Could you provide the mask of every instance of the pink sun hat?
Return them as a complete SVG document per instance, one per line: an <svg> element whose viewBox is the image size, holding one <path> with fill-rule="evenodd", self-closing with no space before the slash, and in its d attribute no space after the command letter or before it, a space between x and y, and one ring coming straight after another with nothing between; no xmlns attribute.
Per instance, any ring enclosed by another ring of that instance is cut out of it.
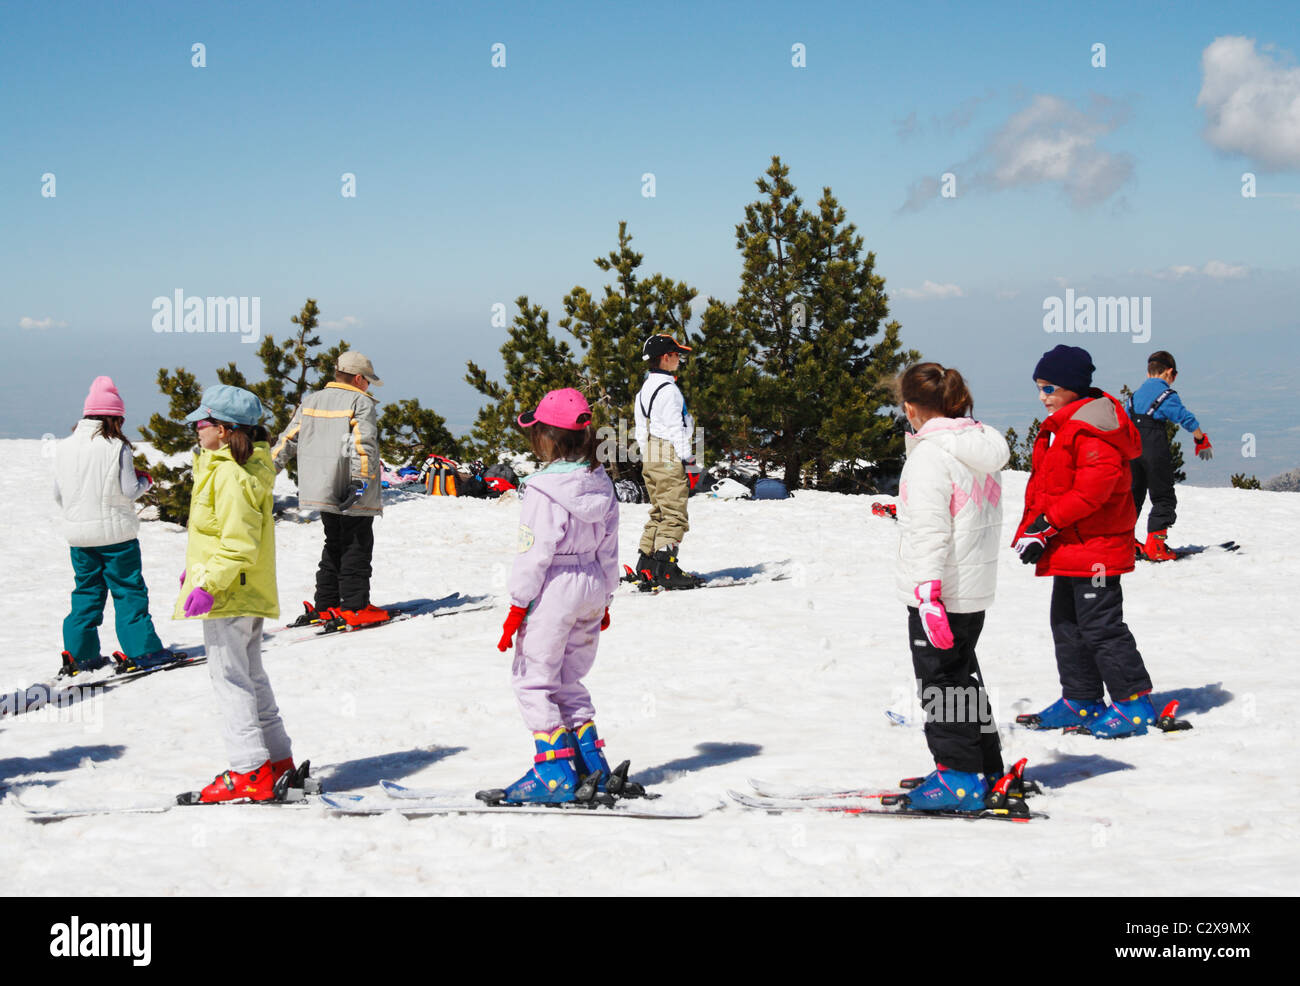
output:
<svg viewBox="0 0 1300 986"><path fill-rule="evenodd" d="M539 422L568 430L582 430L591 422L591 410L584 396L576 389L569 388L549 391L539 403L535 411L524 412L516 419L521 427L530 427Z"/></svg>
<svg viewBox="0 0 1300 986"><path fill-rule="evenodd" d="M125 417L124 403L110 376L98 376L92 383L83 408L83 415L103 415Z"/></svg>

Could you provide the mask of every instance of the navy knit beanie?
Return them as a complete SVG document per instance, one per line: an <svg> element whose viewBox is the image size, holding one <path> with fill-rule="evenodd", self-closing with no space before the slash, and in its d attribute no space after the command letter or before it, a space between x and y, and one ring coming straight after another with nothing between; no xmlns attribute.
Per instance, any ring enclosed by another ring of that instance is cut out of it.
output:
<svg viewBox="0 0 1300 986"><path fill-rule="evenodd" d="M1044 354L1036 366L1033 375L1034 380L1045 380L1081 395L1086 395L1091 386L1094 367L1089 353L1082 348L1063 345L1058 345L1050 351Z"/></svg>

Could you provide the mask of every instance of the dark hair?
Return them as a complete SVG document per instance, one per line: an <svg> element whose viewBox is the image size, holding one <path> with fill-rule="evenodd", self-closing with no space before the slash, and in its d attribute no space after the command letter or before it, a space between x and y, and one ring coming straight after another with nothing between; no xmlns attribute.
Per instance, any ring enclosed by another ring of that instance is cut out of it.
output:
<svg viewBox="0 0 1300 986"><path fill-rule="evenodd" d="M938 413L945 417L956 418L963 417L973 413L973 399L960 372L931 361L914 365L905 370L898 380L899 398L921 409Z"/></svg>
<svg viewBox="0 0 1300 986"><path fill-rule="evenodd" d="M1151 354L1148 361L1147 370L1149 376L1158 376L1164 372L1172 370L1176 373L1176 363L1173 356L1168 351L1158 351Z"/></svg>
<svg viewBox="0 0 1300 986"><path fill-rule="evenodd" d="M85 415L84 420L94 420L100 423L99 435L107 440L119 440L134 451L133 443L126 437L122 430L124 420L123 416L103 415Z"/></svg>
<svg viewBox="0 0 1300 986"><path fill-rule="evenodd" d="M334 378L334 382L355 385L356 378L364 375L357 373L350 373L336 369Z"/></svg>
<svg viewBox="0 0 1300 986"><path fill-rule="evenodd" d="M588 422L581 430L565 429L539 422L528 428L530 444L534 456L542 465L560 459L576 462L588 461L590 470L594 471L600 465L597 461L597 436Z"/></svg>
<svg viewBox="0 0 1300 986"><path fill-rule="evenodd" d="M228 443L232 458L241 466L245 465L253 452L254 443L268 440L268 433L264 426L258 425L236 425L232 423L212 419L214 424L224 427L231 433Z"/></svg>

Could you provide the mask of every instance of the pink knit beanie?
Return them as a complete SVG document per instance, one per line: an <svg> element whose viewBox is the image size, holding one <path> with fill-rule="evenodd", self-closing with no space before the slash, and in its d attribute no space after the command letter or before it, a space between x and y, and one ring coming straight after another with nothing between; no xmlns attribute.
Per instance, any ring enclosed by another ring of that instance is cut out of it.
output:
<svg viewBox="0 0 1300 986"><path fill-rule="evenodd" d="M103 415L125 417L125 404L111 378L107 376L99 376L92 382L83 410L83 415Z"/></svg>

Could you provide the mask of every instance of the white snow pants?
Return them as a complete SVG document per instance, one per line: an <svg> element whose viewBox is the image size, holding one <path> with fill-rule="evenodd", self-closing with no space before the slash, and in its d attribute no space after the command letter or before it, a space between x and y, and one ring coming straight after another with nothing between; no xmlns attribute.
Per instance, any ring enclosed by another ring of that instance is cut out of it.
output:
<svg viewBox="0 0 1300 986"><path fill-rule="evenodd" d="M261 656L262 617L207 618L203 622L205 649L210 676L223 722L223 736L231 769L245 774L269 760L276 761L291 757L291 743L282 723L269 680L263 668Z"/></svg>

